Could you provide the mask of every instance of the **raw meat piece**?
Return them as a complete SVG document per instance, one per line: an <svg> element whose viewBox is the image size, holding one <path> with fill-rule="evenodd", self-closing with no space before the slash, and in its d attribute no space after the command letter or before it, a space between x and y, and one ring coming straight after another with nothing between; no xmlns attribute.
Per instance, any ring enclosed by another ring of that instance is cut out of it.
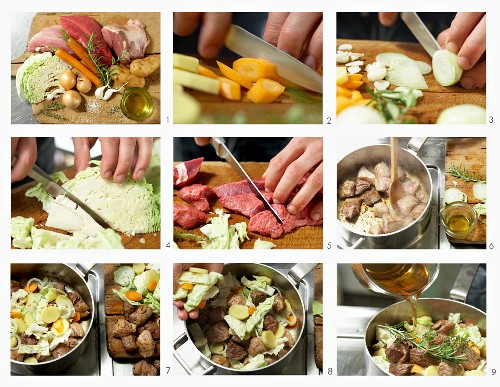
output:
<svg viewBox="0 0 500 387"><path fill-rule="evenodd" d="M364 193L361 197L362 200L369 206L371 206L381 200L381 198L377 191L373 188L368 191Z"/></svg>
<svg viewBox="0 0 500 387"><path fill-rule="evenodd" d="M380 192L386 192L389 190L391 181L389 177L378 177L375 181L375 189Z"/></svg>
<svg viewBox="0 0 500 387"><path fill-rule="evenodd" d="M369 234L376 235L380 234L381 232L381 227L379 223L377 223L372 225L371 225L369 229Z"/></svg>
<svg viewBox="0 0 500 387"><path fill-rule="evenodd" d="M360 178L358 178L356 182L355 195L357 195L362 193L369 189L371 186L371 184L367 181L364 180Z"/></svg>
<svg viewBox="0 0 500 387"><path fill-rule="evenodd" d="M183 187L178 193L179 197L185 201L189 203L199 210L205 212L209 211L209 204L208 200L215 196L215 192L209 187L204 185L198 184L194 184L189 186Z"/></svg>
<svg viewBox="0 0 500 387"><path fill-rule="evenodd" d="M345 200L342 211L344 216L348 219L351 219L359 214L361 206L361 198L351 198Z"/></svg>
<svg viewBox="0 0 500 387"><path fill-rule="evenodd" d="M193 207L188 206L179 204L174 204L173 214L174 224L186 229L190 229L202 224L205 224L208 218L206 214Z"/></svg>
<svg viewBox="0 0 500 387"><path fill-rule="evenodd" d="M181 188L192 183L199 171L202 163L204 159L203 157L179 163L175 165L173 170L174 176L173 180L175 188Z"/></svg>
<svg viewBox="0 0 500 387"><path fill-rule="evenodd" d="M269 210L265 210L251 217L248 227L248 230L256 233L262 235L270 236L271 238L276 239L282 236L284 232L284 228L276 219L273 214Z"/></svg>
<svg viewBox="0 0 500 387"><path fill-rule="evenodd" d="M339 186L338 191L338 197L340 198L344 198L351 197L355 195L356 187L356 183L352 181L348 180L347 180Z"/></svg>
<svg viewBox="0 0 500 387"><path fill-rule="evenodd" d="M50 47L51 48L61 48L65 50L72 55L75 53L70 49L68 47L65 40L61 38L61 29L64 28L60 25L53 25L55 26L50 26L43 29L32 37L28 45L27 51L32 52L42 52L51 51Z"/></svg>
<svg viewBox="0 0 500 387"><path fill-rule="evenodd" d="M404 224L404 222L401 218L393 216L388 214L384 214L382 218L382 230L384 234L389 233L391 233L398 230L402 228Z"/></svg>
<svg viewBox="0 0 500 387"><path fill-rule="evenodd" d="M113 24L104 26L101 31L104 39L108 45L112 48L116 56L119 57L123 56L122 64L127 65L133 60L139 58L143 58L147 47L150 41L144 29L145 25L138 20L131 19L124 25Z"/></svg>
<svg viewBox="0 0 500 387"><path fill-rule="evenodd" d="M418 204L418 205L414 207L411 213L414 220L418 219L420 216L424 211L426 207L426 204Z"/></svg>
<svg viewBox="0 0 500 387"><path fill-rule="evenodd" d="M358 172L358 179L361 179L371 184L372 184L375 182L376 176L371 172L364 166L362 166Z"/></svg>
<svg viewBox="0 0 500 387"><path fill-rule="evenodd" d="M418 203L417 199L413 196L411 196L407 195L397 201L397 204L399 208L404 215L406 215L410 214L412 210Z"/></svg>
<svg viewBox="0 0 500 387"><path fill-rule="evenodd" d="M218 197L234 196L238 195L247 194L252 192L246 180L235 182L221 185L214 188L214 190ZM253 181L257 187L261 191L265 189L264 180L262 179L258 180L254 179Z"/></svg>
<svg viewBox="0 0 500 387"><path fill-rule="evenodd" d="M415 195L416 192L419 187L419 183L416 181L412 180L408 180L408 181L402 183L402 186L404 191L406 195Z"/></svg>
<svg viewBox="0 0 500 387"><path fill-rule="evenodd" d="M389 210L388 207L385 202L378 202L380 203L376 203L373 207L373 210L376 217L381 218L382 218L384 214L389 214Z"/></svg>
<svg viewBox="0 0 500 387"><path fill-rule="evenodd" d="M398 179L402 181L404 181L407 177L407 173L404 169L399 166L397 168Z"/></svg>
<svg viewBox="0 0 500 387"><path fill-rule="evenodd" d="M264 210L264 205L261 200L258 199L255 194L251 193L239 195L232 196L220 197L219 202L224 208L231 210L246 216L251 217Z"/></svg>
<svg viewBox="0 0 500 387"><path fill-rule="evenodd" d="M429 196L423 187L420 187L417 191L415 195L419 203L426 204L429 200Z"/></svg>
<svg viewBox="0 0 500 387"><path fill-rule="evenodd" d="M374 173L377 178L385 177L389 178L391 177L390 170L388 166L385 162L379 162L374 168Z"/></svg>
<svg viewBox="0 0 500 387"><path fill-rule="evenodd" d="M104 40L101 30L101 26L97 22L97 21L90 17L85 15L74 15L72 16L60 16L60 22L69 35L75 39L86 48L90 37L93 33L94 50L93 53L100 58L100 63L109 67L112 63L112 53L109 47Z"/></svg>

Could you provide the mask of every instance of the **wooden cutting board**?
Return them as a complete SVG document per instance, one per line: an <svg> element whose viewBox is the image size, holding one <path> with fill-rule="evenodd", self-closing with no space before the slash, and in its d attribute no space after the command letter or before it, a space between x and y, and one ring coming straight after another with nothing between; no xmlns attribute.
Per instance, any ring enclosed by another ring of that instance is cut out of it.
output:
<svg viewBox="0 0 500 387"><path fill-rule="evenodd" d="M442 110L449 107L461 104L473 104L486 107L486 88L467 90L463 88L458 84L450 87L444 87L438 84L431 73L423 75L430 89L423 90L424 96L418 100L417 106L410 110L410 115L416 118L417 122L421 124L431 123L435 123ZM341 44L348 43L353 45L352 52L361 53L365 55L360 59L364 61L365 65L375 62L375 58L377 54L387 52L395 52L404 54L413 59L422 61L431 65L431 58L420 44L415 43L397 42L393 42L370 40L355 40L337 39L337 47ZM362 71L364 84L360 89L361 92L367 85L373 89L373 83L367 79L366 71ZM370 94L366 93L362 93L365 98L370 98ZM391 90L395 87L391 85Z"/></svg>
<svg viewBox="0 0 500 387"><path fill-rule="evenodd" d="M315 361L318 368L323 369L323 316L314 316L314 331L315 353ZM314 272L314 300L315 300L323 304L323 264L318 264Z"/></svg>
<svg viewBox="0 0 500 387"><path fill-rule="evenodd" d="M314 92L306 91L297 91L292 93L287 89L277 100L272 103L266 104L256 104L250 101L246 96L246 89L242 87L242 99L239 101L231 101L216 95L185 89L199 101L201 102L202 110L202 115L205 121L216 123L230 123L234 122L233 118L236 114L244 116L244 123L268 124L277 123L283 123L284 117L291 108L302 110L293 116L300 116L292 123L311 124L318 124L322 123L322 95ZM213 71L218 75L222 75L217 65L215 60L200 59L200 63ZM219 58L218 60L232 67L232 64L235 59L225 59ZM288 114L292 115L292 111Z"/></svg>
<svg viewBox="0 0 500 387"><path fill-rule="evenodd" d="M36 227L58 232L65 233L64 231L44 226L48 215L42 208L42 204L35 198L25 196L26 190L36 184L36 182L31 182L15 188L11 192L11 217L20 216L33 218ZM144 234L132 236L117 232L121 236L122 244L129 249L159 249L161 239L160 232ZM73 167L63 171L67 177L71 179L75 176L75 170ZM140 243L142 238L144 243Z"/></svg>
<svg viewBox="0 0 500 387"><path fill-rule="evenodd" d="M448 171L450 165L452 164L458 167L461 164L470 172L474 174L479 173L482 178L486 179L486 138L454 138L447 141L446 150L446 170ZM475 230L465 239L456 239L446 235L451 243L471 244L486 244L486 216L481 216L478 221ZM473 196L473 182L467 182L462 179L452 176L446 172L446 188L456 187L466 194L468 198L468 202L473 205L480 202Z"/></svg>
<svg viewBox="0 0 500 387"><path fill-rule="evenodd" d="M154 104L154 110L152 115L143 121L137 121L131 120L124 116L120 109L121 94L116 93L107 101L97 100L94 95L95 85L89 94L82 94L82 104L75 110L66 108L56 111L67 119L60 120L37 113L46 105L53 101L46 101L32 106L36 120L41 123L78 124L105 124L160 123L160 68L146 79L146 88L152 96ZM37 33L46 27L60 24L60 16L75 15L83 14L92 17L102 26L112 24L124 25L129 19L138 19L146 25L145 29L150 41L146 51L147 55L160 53L160 12L119 12L115 13L105 12L68 13L48 12L43 12L35 14L31 26L25 26L30 29L28 41ZM11 76L15 77L18 69L27 58L34 54L28 51L11 61Z"/></svg>
<svg viewBox="0 0 500 387"><path fill-rule="evenodd" d="M277 248L302 249L321 249L323 245L323 226L306 226L297 229L286 235L278 239L274 239L256 234L252 232L247 232L251 240L245 240L239 247L252 250L255 240L259 239L273 242ZM241 179L228 163L222 162L203 162L199 173L194 182L195 183L207 185L213 187L232 182L240 181ZM269 165L267 162L243 162L242 165L251 178L260 178ZM200 245L192 240L188 240L174 239L180 248L201 248ZM249 222L249 218L239 214L232 213L228 223L233 224L239 222ZM183 233L187 232L202 236L199 227L191 230L185 230L179 227L175 226L174 233L178 232ZM174 203L187 205L188 204L177 196L178 190L174 189ZM217 201L211 201L211 211L222 207ZM208 216L215 216L213 213Z"/></svg>

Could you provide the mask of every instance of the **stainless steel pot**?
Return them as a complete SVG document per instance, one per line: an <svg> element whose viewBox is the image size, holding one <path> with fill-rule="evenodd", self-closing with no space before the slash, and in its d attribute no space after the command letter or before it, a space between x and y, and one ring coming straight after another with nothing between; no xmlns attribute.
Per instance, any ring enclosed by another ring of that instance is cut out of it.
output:
<svg viewBox="0 0 500 387"><path fill-rule="evenodd" d="M286 276L273 268L263 264L247 263L233 263L224 265L223 274L231 273L239 277L244 276L263 275L271 278L273 283L290 303L297 318L297 325L290 331L295 341L294 347L284 356L275 362L266 366L253 371L240 370L224 367L212 361L206 357L200 352L200 364L209 364L201 374L213 374L220 368L235 374L280 374L280 370L284 369L286 365L291 357L291 353L295 351L304 331L306 318L305 313L306 309L297 289L299 282L318 264L301 263L296 265L291 268ZM187 326L190 321L188 320L184 325L185 332L175 339L173 344L174 350L174 356L188 374L194 374L193 370L189 366L184 360L178 351L180 347L188 341L192 343Z"/></svg>
<svg viewBox="0 0 500 387"><path fill-rule="evenodd" d="M405 149L401 149L398 153L398 165L417 178L428 193L430 198L422 214L415 220L403 228L392 233L375 235L364 232L358 222L343 221L338 218L338 226L341 237L352 244L352 248L402 248L415 241L422 235L429 221L430 215L431 198L433 190L432 181L429 171L417 155L427 138L412 138ZM390 144L368 146L355 150L343 158L337 165L337 186L346 180L356 180L357 173L363 165L372 170L375 165L383 161L390 165ZM338 212L341 206L338 199Z"/></svg>
<svg viewBox="0 0 500 387"><path fill-rule="evenodd" d="M472 306L465 304L465 300L478 266L473 264L463 265L451 292L450 297L455 299L425 298L418 299L417 308L417 315L422 316L426 315L432 317L433 321L441 319L447 319L450 313L460 313L462 321L472 323L478 326L483 336L486 334L486 314L482 311ZM376 343L376 327L379 325L393 325L403 321L408 321L412 313L410 303L406 301L401 301L384 309L371 319L366 329L364 338L365 346L365 355L364 353L366 375L373 376L378 376L393 375L384 371L373 361L371 353L372 349L372 345Z"/></svg>
<svg viewBox="0 0 500 387"><path fill-rule="evenodd" d="M85 349L88 342L89 332L93 329L94 317L94 301L93 296L84 278L90 270L77 263L76 270L65 264L54 264L11 264L11 279L52 277L63 281L73 290L79 294L84 301L89 307L91 312L89 329L78 345L65 355L59 358L35 364L29 364L17 361L11 360L11 371L17 374L24 375L30 375L53 374L61 371L77 361L81 356Z"/></svg>

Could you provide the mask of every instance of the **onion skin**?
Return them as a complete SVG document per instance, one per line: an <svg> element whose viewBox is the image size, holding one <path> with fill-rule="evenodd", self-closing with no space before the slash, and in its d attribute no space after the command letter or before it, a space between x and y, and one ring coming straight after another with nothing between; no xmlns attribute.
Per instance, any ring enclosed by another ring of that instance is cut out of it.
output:
<svg viewBox="0 0 500 387"><path fill-rule="evenodd" d="M84 94L88 93L91 89L92 88L92 84L90 80L89 79L85 77L81 78L79 77L77 81L77 89L80 93L84 93Z"/></svg>
<svg viewBox="0 0 500 387"><path fill-rule="evenodd" d="M82 99L80 94L77 91L73 90L69 90L64 93L62 98L62 102L65 106L69 108L74 109L78 108L81 103Z"/></svg>
<svg viewBox="0 0 500 387"><path fill-rule="evenodd" d="M76 75L69 69L67 69L60 75L59 80L60 85L66 90L70 90L74 88L77 82L76 77Z"/></svg>

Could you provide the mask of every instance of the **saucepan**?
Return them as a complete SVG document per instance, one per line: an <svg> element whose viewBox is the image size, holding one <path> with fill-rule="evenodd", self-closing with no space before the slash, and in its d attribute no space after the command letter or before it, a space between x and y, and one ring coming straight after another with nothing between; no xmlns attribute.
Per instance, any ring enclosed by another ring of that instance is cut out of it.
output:
<svg viewBox="0 0 500 387"><path fill-rule="evenodd" d="M295 327L290 330L295 343L285 356L270 364L264 367L251 371L228 368L214 362L210 359L206 357L200 352L200 364L204 363L210 365L201 374L213 374L219 369L223 369L234 374L280 374L292 357L292 353L297 349L305 327L306 317L305 313L306 309L297 288L300 281L318 264L301 263L297 264L290 269L286 276L275 269L263 264L247 263L233 263L224 265L223 274L230 273L234 274L238 278L244 275L250 278L254 275L266 276L271 278L273 285L277 287L285 298L289 301L294 312L297 318L297 323ZM188 320L184 324L184 328L185 332L175 339L173 344L174 350L174 356L188 374L194 374L194 372L184 360L178 351L179 348L188 341L194 344L190 336L188 329L188 324L193 321Z"/></svg>
<svg viewBox="0 0 500 387"><path fill-rule="evenodd" d="M53 374L63 370L79 360L88 343L90 333L93 328L94 318L94 300L91 292L84 278L90 270L79 264L77 264L75 269L65 264L11 264L11 279L18 280L22 278L35 278L51 277L65 282L67 286L80 295L83 300L89 307L91 312L89 329L76 347L66 354L56 359L42 362L36 364L32 364L11 360L11 371L17 374L27 375Z"/></svg>
<svg viewBox="0 0 500 387"><path fill-rule="evenodd" d="M341 217L343 199L338 199L337 212L339 232L344 239L352 244L352 248L402 248L414 241L421 235L427 226L430 218L431 199L427 203L424 210L418 218L401 229L387 234L369 234L366 230L369 219L360 214L354 222ZM347 180L355 181L359 169L363 166L373 171L374 166L383 161L390 166L390 145L386 144L368 146L355 150L343 158L337 165L337 186ZM433 189L431 176L425 165L417 155L427 138L423 138L412 138L407 145L407 149L400 149L398 153L398 165L418 180L431 198Z"/></svg>

